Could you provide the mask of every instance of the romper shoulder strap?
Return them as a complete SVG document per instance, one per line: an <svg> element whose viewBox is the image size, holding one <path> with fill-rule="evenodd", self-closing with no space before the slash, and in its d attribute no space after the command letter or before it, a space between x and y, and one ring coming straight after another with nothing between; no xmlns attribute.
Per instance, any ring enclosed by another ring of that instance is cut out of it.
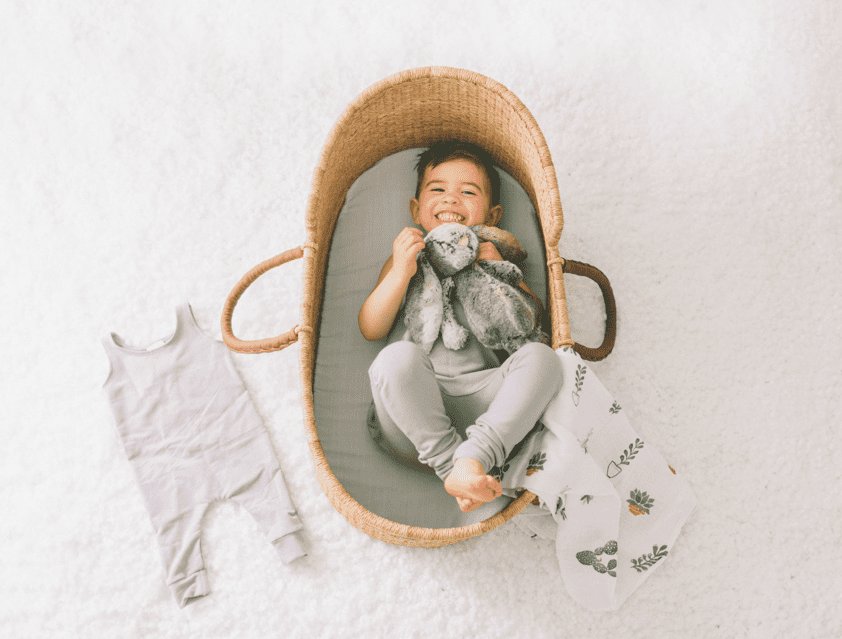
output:
<svg viewBox="0 0 842 639"><path fill-rule="evenodd" d="M110 332L108 335L101 335L101 342L103 346L107 353L111 353L113 349L113 344Z"/></svg>
<svg viewBox="0 0 842 639"><path fill-rule="evenodd" d="M120 367L119 349L115 347L113 339L113 333L109 333L106 335L101 336L101 342L105 351L109 366L108 372L103 382L103 388L111 379L115 372L115 367Z"/></svg>
<svg viewBox="0 0 842 639"><path fill-rule="evenodd" d="M189 302L185 302L177 306L176 312L178 324L177 330L180 329L190 332L205 339L213 339L200 328L196 320Z"/></svg>

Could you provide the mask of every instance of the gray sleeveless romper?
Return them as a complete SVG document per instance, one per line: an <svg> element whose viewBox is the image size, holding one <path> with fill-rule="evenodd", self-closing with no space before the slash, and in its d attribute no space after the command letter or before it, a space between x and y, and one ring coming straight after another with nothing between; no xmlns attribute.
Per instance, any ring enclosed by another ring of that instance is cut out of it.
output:
<svg viewBox="0 0 842 639"><path fill-rule="evenodd" d="M114 418L155 530L169 586L181 608L209 592L200 545L201 520L212 501L232 498L252 514L285 563L306 554L302 541L302 526L289 494L267 430L236 371L226 345L205 335L198 327L188 303L176 308L177 325L173 334L145 349L128 348L114 332L102 340L112 368L103 388L110 402Z"/></svg>

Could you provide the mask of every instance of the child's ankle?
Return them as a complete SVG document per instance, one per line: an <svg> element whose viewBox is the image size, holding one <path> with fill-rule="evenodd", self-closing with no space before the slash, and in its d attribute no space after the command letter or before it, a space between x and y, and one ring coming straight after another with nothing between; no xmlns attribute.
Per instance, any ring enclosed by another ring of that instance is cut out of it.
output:
<svg viewBox="0 0 842 639"><path fill-rule="evenodd" d="M479 461L472 458L466 458L461 458L454 460L454 470L467 475L485 475L485 470L483 464Z"/></svg>

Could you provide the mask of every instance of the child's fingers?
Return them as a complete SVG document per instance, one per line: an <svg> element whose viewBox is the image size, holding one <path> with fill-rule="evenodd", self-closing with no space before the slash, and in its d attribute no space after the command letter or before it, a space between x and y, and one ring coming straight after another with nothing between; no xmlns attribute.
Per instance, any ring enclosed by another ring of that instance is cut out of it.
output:
<svg viewBox="0 0 842 639"><path fill-rule="evenodd" d="M416 253L424 248L425 248L425 244L423 240L420 238L418 238L411 243L410 246Z"/></svg>
<svg viewBox="0 0 842 639"><path fill-rule="evenodd" d="M418 229L411 228L407 227L397 236L393 244L393 267L405 272L411 276L415 274L416 270L416 257L425 246L422 235Z"/></svg>
<svg viewBox="0 0 842 639"><path fill-rule="evenodd" d="M395 248L411 253L413 256L426 246L419 230L417 229L406 229L397 237L395 244ZM416 231L414 233L409 231Z"/></svg>
<svg viewBox="0 0 842 639"><path fill-rule="evenodd" d="M477 260L482 260L503 261L503 259L495 245L490 242L481 242L478 247Z"/></svg>
<svg viewBox="0 0 842 639"><path fill-rule="evenodd" d="M422 238L423 234L421 230L413 227L406 227L400 232L399 237L415 237Z"/></svg>
<svg viewBox="0 0 842 639"><path fill-rule="evenodd" d="M401 241L405 242L409 244L418 243L424 243L423 236L419 233L405 233L400 236Z"/></svg>
<svg viewBox="0 0 842 639"><path fill-rule="evenodd" d="M426 246L422 243L411 243L413 244L403 245L397 247L397 254L408 256L406 257L414 259L419 252Z"/></svg>
<svg viewBox="0 0 842 639"><path fill-rule="evenodd" d="M423 237L420 230L408 227L401 231L394 242L397 243L408 245L419 241L423 243Z"/></svg>

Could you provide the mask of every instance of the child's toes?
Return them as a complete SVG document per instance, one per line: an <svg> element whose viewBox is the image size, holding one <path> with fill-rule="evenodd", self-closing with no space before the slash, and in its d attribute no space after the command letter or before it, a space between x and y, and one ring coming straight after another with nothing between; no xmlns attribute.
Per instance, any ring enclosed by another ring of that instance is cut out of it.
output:
<svg viewBox="0 0 842 639"><path fill-rule="evenodd" d="M502 492L501 484L493 477L487 475L476 479L472 488L472 492L475 497L484 501L489 501L499 496Z"/></svg>
<svg viewBox="0 0 842 639"><path fill-rule="evenodd" d="M462 511L467 513L472 511L476 509L480 504L480 503L470 499L457 497L456 499L457 503Z"/></svg>

